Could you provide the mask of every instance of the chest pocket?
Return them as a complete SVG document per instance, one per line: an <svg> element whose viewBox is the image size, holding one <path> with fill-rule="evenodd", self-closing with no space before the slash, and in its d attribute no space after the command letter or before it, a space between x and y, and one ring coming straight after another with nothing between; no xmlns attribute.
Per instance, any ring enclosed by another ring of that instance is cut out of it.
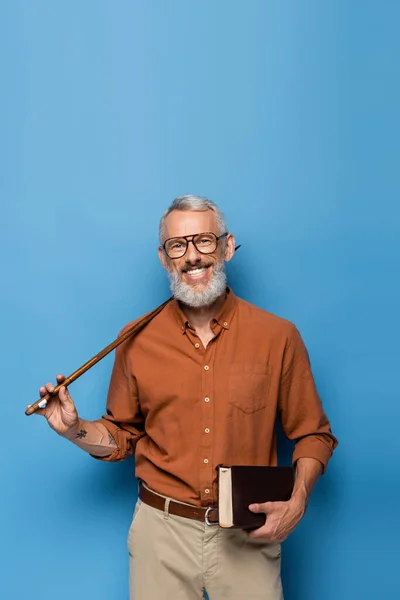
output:
<svg viewBox="0 0 400 600"><path fill-rule="evenodd" d="M252 414L262 409L267 405L271 374L271 368L269 365L260 363L232 363L230 367L229 382L229 403L247 414Z"/></svg>

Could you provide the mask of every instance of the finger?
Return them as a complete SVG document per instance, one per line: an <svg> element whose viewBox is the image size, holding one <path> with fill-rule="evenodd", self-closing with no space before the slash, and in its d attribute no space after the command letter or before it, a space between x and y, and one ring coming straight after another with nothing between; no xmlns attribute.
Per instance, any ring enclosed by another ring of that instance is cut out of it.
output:
<svg viewBox="0 0 400 600"><path fill-rule="evenodd" d="M65 380L65 376L62 374L57 374L56 378L59 385L61 383Z"/></svg>
<svg viewBox="0 0 400 600"><path fill-rule="evenodd" d="M286 530L282 530L272 529L266 525L258 529L247 532L247 536L252 539L261 539L264 541L272 543L282 543L289 537L290 531Z"/></svg>
<svg viewBox="0 0 400 600"><path fill-rule="evenodd" d="M265 502L267 503L261 503L257 504L257 503L252 504L248 507L251 512L258 513L268 513L273 512L274 508L274 503L270 502Z"/></svg>
<svg viewBox="0 0 400 600"><path fill-rule="evenodd" d="M275 511L278 507L278 504L280 503L274 502L266 502L261 506L263 506L263 510L267 513L271 513Z"/></svg>
<svg viewBox="0 0 400 600"><path fill-rule="evenodd" d="M43 397L47 395L53 391L54 390L54 386L50 383L49 383L44 386L41 386L39 389L40 396Z"/></svg>
<svg viewBox="0 0 400 600"><path fill-rule="evenodd" d="M69 394L68 389L64 386L62 386L59 391L59 397L63 405L68 404L73 401L72 400Z"/></svg>

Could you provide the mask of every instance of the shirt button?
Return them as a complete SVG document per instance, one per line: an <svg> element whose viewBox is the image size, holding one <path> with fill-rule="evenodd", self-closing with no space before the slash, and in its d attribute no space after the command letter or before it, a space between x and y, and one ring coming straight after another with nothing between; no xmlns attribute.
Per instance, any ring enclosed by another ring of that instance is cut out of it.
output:
<svg viewBox="0 0 400 600"><path fill-rule="evenodd" d="M204 370L208 371L209 370L209 366L207 365L205 365L204 368Z"/></svg>
<svg viewBox="0 0 400 600"><path fill-rule="evenodd" d="M208 459L204 459L204 463L207 464L209 462Z"/></svg>
<svg viewBox="0 0 400 600"><path fill-rule="evenodd" d="M195 347L197 350L200 346L200 344L199 343L195 343Z"/></svg>
<svg viewBox="0 0 400 600"><path fill-rule="evenodd" d="M228 323L226 321L222 324L226 327L228 326Z"/></svg>
<svg viewBox="0 0 400 600"><path fill-rule="evenodd" d="M205 430L204 430L207 435L210 431L210 429L209 428L205 428Z"/></svg>
<svg viewBox="0 0 400 600"><path fill-rule="evenodd" d="M205 490L206 495L207 494L211 491L207 488Z"/></svg>
<svg viewBox="0 0 400 600"><path fill-rule="evenodd" d="M209 401L210 403L210 399L211 398L207 397L203 400L208 403Z"/></svg>

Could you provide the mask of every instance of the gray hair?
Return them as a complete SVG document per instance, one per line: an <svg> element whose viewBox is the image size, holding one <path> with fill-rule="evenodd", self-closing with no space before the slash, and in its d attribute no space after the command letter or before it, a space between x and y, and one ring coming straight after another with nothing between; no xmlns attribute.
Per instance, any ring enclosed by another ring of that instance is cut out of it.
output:
<svg viewBox="0 0 400 600"><path fill-rule="evenodd" d="M215 213L217 226L220 234L224 233L228 231L224 215L217 205L212 201L206 198L193 195L185 195L175 199L165 212L160 221L159 232L160 243L162 244L163 240L165 221L166 217L174 210L189 211L199 211L203 212L209 210L213 211Z"/></svg>

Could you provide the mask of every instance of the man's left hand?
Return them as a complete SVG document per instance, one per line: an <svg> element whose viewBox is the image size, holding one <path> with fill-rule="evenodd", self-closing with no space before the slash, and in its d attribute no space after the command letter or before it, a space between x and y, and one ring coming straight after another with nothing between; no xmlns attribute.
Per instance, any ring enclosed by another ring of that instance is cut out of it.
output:
<svg viewBox="0 0 400 600"><path fill-rule="evenodd" d="M256 513L265 513L267 518L265 525L248 533L248 538L256 538L270 542L283 542L292 533L305 513L306 507L306 501L297 497L292 497L289 501L283 502L269 502L249 505L249 511Z"/></svg>

